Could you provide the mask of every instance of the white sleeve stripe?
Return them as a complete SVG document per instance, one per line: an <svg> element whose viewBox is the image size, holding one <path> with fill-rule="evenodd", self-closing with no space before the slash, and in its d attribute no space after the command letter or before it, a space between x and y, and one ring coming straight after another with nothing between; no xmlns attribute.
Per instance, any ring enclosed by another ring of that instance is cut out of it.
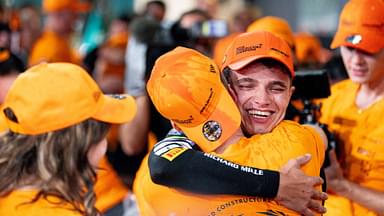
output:
<svg viewBox="0 0 384 216"><path fill-rule="evenodd" d="M155 152L164 147L171 144L176 144L180 146L180 147L189 148L187 149L192 149L192 146L187 142L183 140L178 139L177 141L177 139L173 139L169 140L170 139L166 139L162 141L161 141L154 146L154 150L152 151L156 151Z"/></svg>
<svg viewBox="0 0 384 216"><path fill-rule="evenodd" d="M173 145L171 144L178 145L180 148L182 145L182 144L175 142L162 141L155 145L153 151L156 152L161 149L168 146L169 145Z"/></svg>
<svg viewBox="0 0 384 216"><path fill-rule="evenodd" d="M171 145L167 145L162 148L159 149L153 152L157 155L160 156L165 153L172 149L176 148L180 148L182 146L175 144L169 144Z"/></svg>

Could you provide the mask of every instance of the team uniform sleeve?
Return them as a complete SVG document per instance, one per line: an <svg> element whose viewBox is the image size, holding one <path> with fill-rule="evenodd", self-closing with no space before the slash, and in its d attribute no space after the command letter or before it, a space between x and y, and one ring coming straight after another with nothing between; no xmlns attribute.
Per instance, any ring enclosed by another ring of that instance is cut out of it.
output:
<svg viewBox="0 0 384 216"><path fill-rule="evenodd" d="M197 145L181 134L172 134L155 145L149 156L148 164L151 178L154 183L170 187L177 188L196 193L205 194L220 194L237 195L254 196L266 198L274 198L277 193L279 185L279 172L275 171L258 169L253 167L244 166L226 160L215 155L199 151Z"/></svg>

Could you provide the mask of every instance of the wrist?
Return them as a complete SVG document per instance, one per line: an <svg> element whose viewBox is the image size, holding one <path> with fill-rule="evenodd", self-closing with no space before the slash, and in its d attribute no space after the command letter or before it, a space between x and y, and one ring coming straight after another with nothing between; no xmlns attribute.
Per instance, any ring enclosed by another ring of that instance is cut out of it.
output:
<svg viewBox="0 0 384 216"><path fill-rule="evenodd" d="M338 180L337 184L336 184L337 186L335 188L335 192L340 195L345 196L346 196L352 192L352 186L349 181L343 178L343 179Z"/></svg>

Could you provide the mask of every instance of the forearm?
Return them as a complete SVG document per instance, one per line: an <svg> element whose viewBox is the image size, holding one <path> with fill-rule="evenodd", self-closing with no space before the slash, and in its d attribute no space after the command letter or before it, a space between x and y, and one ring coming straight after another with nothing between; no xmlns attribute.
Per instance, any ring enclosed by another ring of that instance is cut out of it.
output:
<svg viewBox="0 0 384 216"><path fill-rule="evenodd" d="M244 166L230 162L210 154L192 150L193 149L187 149L171 161L152 152L149 159L149 166L152 179L155 183L172 187L183 189L192 192L204 194L229 194L253 196L268 198L273 198L276 196L279 184L279 173L275 171L263 170Z"/></svg>
<svg viewBox="0 0 384 216"><path fill-rule="evenodd" d="M364 187L361 186L355 183L345 179L341 180L340 179L339 185L340 185L335 191L336 193L353 201L377 213L383 213L384 211L384 192L381 192L377 191Z"/></svg>
<svg viewBox="0 0 384 216"><path fill-rule="evenodd" d="M146 147L149 130L149 100L147 95L143 95L145 96L140 96L136 98L137 110L137 114L131 122L121 125L120 130L120 140L122 147L123 151L128 155L134 155L139 153L143 151Z"/></svg>

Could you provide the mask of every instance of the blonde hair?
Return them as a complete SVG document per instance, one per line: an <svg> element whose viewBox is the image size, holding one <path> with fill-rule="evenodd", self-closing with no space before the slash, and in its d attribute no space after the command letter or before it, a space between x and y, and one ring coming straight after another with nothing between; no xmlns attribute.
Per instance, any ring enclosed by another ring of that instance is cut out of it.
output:
<svg viewBox="0 0 384 216"><path fill-rule="evenodd" d="M68 203L72 205L74 209L85 215L97 215L99 211L94 207L95 201L95 195L93 189L93 185L96 175L88 160L87 154L91 146L97 144L105 137L110 125L96 120L89 119L77 124L60 130L37 135L26 135L14 133L10 131L0 137L0 196L4 196L16 189L20 187L29 186L35 187L39 189L39 194L30 202L32 203L41 198L47 198L47 196L55 196L61 199L64 203Z"/></svg>

